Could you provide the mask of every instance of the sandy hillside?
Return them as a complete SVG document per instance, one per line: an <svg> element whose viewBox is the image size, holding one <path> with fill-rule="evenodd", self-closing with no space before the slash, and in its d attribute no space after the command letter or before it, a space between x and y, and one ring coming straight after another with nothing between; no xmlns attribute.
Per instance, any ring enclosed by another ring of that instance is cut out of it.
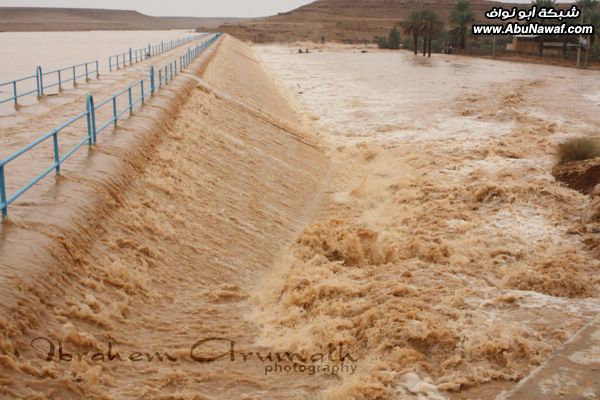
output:
<svg viewBox="0 0 600 400"><path fill-rule="evenodd" d="M226 24L219 26L216 30L229 33L243 40L258 43L303 41L321 42L322 38L330 42L363 43L373 43L376 36L387 36L389 30L413 11L431 9L437 12L443 21L447 20L456 2L455 0L430 0L426 1L400 0L319 0L294 10L266 18ZM498 6L511 7L515 4L478 0L471 1L473 12L478 21L484 20L484 12Z"/></svg>
<svg viewBox="0 0 600 400"><path fill-rule="evenodd" d="M177 29L195 29L200 26L214 28L224 23L239 21L235 18L204 18L182 17L157 17L145 15L136 11L120 10L57 8L13 7L0 7L0 32L43 31L77 31L100 30L154 30Z"/></svg>

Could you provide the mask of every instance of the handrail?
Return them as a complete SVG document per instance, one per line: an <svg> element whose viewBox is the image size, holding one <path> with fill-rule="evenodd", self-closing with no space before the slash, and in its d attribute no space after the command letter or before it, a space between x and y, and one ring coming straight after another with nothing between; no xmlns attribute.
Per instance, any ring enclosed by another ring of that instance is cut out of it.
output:
<svg viewBox="0 0 600 400"><path fill-rule="evenodd" d="M117 126L118 119L126 113L133 114L134 106L140 103L143 105L147 97L152 96L163 86L167 84L222 35L222 33L218 33L210 39L188 49L186 53L179 58L179 64L177 59L158 68L159 74L158 85L156 85L155 67L151 66L148 75L138 80L95 105L92 94L88 94L86 98L86 109L70 119L14 153L0 161L0 208L3 220L8 214L8 207L28 190L54 170L56 175L60 175L61 164L65 161L87 142L90 147L97 143L97 136L110 125ZM5 166L50 138L53 138L54 163L39 174L10 196L6 193ZM87 124L87 135L61 157L59 151L59 134L62 130L85 117ZM112 117L96 128L96 111L109 103L112 104ZM117 103L118 97L126 93L128 101L126 107L118 110ZM139 87L139 95L134 98L134 91ZM162 68L170 74L162 76Z"/></svg>
<svg viewBox="0 0 600 400"><path fill-rule="evenodd" d="M56 69L48 72L43 72L41 66L38 66L34 75L16 79L11 81L0 83L0 92L2 87L11 86L12 96L5 98L0 98L0 104L9 102L13 102L16 108L18 105L18 99L28 95L35 94L39 97L44 95L44 90L57 86L59 93L63 91L63 84L73 81L73 87L77 87L77 79L85 77L86 83L94 73L97 79L99 75L98 60L88 62ZM27 89L19 94L17 83L28 81L30 87L35 85L35 89ZM50 84L44 84L44 79L53 76L56 75L55 81ZM63 79L62 72L67 71L72 72L67 79Z"/></svg>
<svg viewBox="0 0 600 400"><path fill-rule="evenodd" d="M196 35L175 39L167 42L161 41L160 44L148 44L148 46L143 48L135 49L130 48L126 51L115 55L109 56L109 70L124 68L128 66L145 60L153 56L161 54L181 46L207 35L203 35Z"/></svg>

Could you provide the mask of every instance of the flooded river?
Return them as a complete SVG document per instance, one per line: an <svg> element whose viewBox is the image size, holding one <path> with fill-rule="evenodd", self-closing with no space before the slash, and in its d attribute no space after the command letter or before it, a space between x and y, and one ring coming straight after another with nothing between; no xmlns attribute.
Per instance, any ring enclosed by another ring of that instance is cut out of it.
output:
<svg viewBox="0 0 600 400"><path fill-rule="evenodd" d="M0 82L8 81L34 74L37 66L41 66L46 71L96 60L100 62L100 74L109 72L108 57L128 51L130 47L134 49L143 48L153 44L193 35L193 30L172 30L170 31L97 31L75 32L0 32L0 54L2 61L0 69Z"/></svg>
<svg viewBox="0 0 600 400"><path fill-rule="evenodd" d="M302 55L292 46L248 46L226 35L215 53L210 52L119 127L45 183L15 203L0 232L0 397L52 399L408 399L491 399L514 386L600 312L600 263L588 245L594 231L588 213L591 198L557 183L551 174L557 144L566 138L594 133L600 121L598 72L440 55L427 59L404 51L390 52L331 44ZM6 146L16 146L75 108L84 92L67 100L50 99L5 117ZM99 96L146 71L147 64L89 85ZM10 172L22 179L44 163L41 157Z"/></svg>

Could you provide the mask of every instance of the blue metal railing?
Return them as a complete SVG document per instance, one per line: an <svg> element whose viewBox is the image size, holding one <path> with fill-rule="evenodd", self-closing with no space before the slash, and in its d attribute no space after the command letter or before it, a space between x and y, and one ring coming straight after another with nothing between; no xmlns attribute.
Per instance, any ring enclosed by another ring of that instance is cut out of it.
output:
<svg viewBox="0 0 600 400"><path fill-rule="evenodd" d="M219 32L210 39L190 48L180 58L158 68L158 85L156 85L156 75L154 66L151 66L148 75L95 105L93 96L88 94L86 100L86 107L84 111L44 135L18 151L0 161L0 209L3 217L8 216L8 207L28 190L54 170L59 176L61 166L66 160L85 144L92 146L96 144L98 135L107 128L112 125L116 126L120 117L127 113L132 114L135 106L139 104L143 104L148 96L153 96L155 92L168 83L223 34ZM52 138L54 157L54 163L31 180L9 197L6 189L5 172L6 165L34 148ZM59 150L59 133L66 128L85 118L87 126L87 135L61 157ZM96 122L96 111L108 105L112 107L112 117L97 127ZM126 107L118 108L118 99L126 95L127 100Z"/></svg>
<svg viewBox="0 0 600 400"><path fill-rule="evenodd" d="M43 96L45 90L57 86L58 92L62 92L64 83L72 82L75 88L77 84L77 79L85 77L86 83L91 76L99 77L98 60L94 61L57 69L47 72L43 72L41 66L37 66L35 75L29 76L11 81L0 83L0 92L4 91L7 86L11 95L10 97L0 98L0 104L11 102L16 106L18 105L18 99L25 96L35 94L38 96ZM19 86L26 86L19 93Z"/></svg>
<svg viewBox="0 0 600 400"><path fill-rule="evenodd" d="M63 85L72 81L73 87L77 87L77 79L83 78L86 83L92 75L99 79L99 73L98 60L80 64L64 68L60 68L49 72L42 72L39 66L37 75L39 80L40 95L44 95L45 90L56 86L60 93L63 89ZM54 77L54 81L47 84L43 83Z"/></svg>
<svg viewBox="0 0 600 400"><path fill-rule="evenodd" d="M194 35L187 37L181 38L165 42L161 40L161 43L152 45L150 44L146 47L138 49L134 49L130 48L126 51L117 55L109 56L109 70L124 68L127 66L143 61L153 56L158 55L176 48L198 39L206 35Z"/></svg>

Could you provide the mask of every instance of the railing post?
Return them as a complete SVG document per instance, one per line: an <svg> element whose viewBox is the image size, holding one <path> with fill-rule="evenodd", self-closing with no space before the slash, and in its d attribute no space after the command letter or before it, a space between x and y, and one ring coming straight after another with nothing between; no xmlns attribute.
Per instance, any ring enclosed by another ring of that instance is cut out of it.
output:
<svg viewBox="0 0 600 400"><path fill-rule="evenodd" d="M112 99L113 117L113 124L116 128L118 118L117 113L116 96Z"/></svg>
<svg viewBox="0 0 600 400"><path fill-rule="evenodd" d="M151 46L149 43L148 48L148 55L149 53L151 57L152 56L151 51Z"/></svg>
<svg viewBox="0 0 600 400"><path fill-rule="evenodd" d="M62 82L61 75L61 71L59 68L58 73L58 88L60 94L62 91Z"/></svg>
<svg viewBox="0 0 600 400"><path fill-rule="evenodd" d="M87 117L88 137L88 141L89 147L96 143L95 115L95 110L94 106L93 97L91 94L88 94L86 104Z"/></svg>
<svg viewBox="0 0 600 400"><path fill-rule="evenodd" d="M112 56L109 56L109 72L112 72Z"/></svg>
<svg viewBox="0 0 600 400"><path fill-rule="evenodd" d="M144 90L144 83L143 78L140 82L140 86L141 100L142 104L144 104L144 99L145 95Z"/></svg>
<svg viewBox="0 0 600 400"><path fill-rule="evenodd" d="M93 145L93 141L91 133L92 128L91 123L91 113L89 107L89 96L86 102L86 111L87 129L88 145L91 147Z"/></svg>
<svg viewBox="0 0 600 400"><path fill-rule="evenodd" d="M76 78L76 67L74 66L72 67L73 77L73 86L76 87L77 87Z"/></svg>
<svg viewBox="0 0 600 400"><path fill-rule="evenodd" d="M131 64L133 60L132 53L132 48L129 48L129 50L130 64Z"/></svg>
<svg viewBox="0 0 600 400"><path fill-rule="evenodd" d="M151 65L150 70L150 87L151 95L154 95L155 89L155 78L154 67L155 66Z"/></svg>
<svg viewBox="0 0 600 400"><path fill-rule="evenodd" d="M54 128L53 133L53 138L54 158L56 166L55 171L56 169L56 175L60 175L60 158L59 153L58 134L58 130Z"/></svg>
<svg viewBox="0 0 600 400"><path fill-rule="evenodd" d="M97 132L96 127L95 112L95 108L93 96L90 93L90 100L92 116L92 127L93 141L95 145L97 142Z"/></svg>
<svg viewBox="0 0 600 400"><path fill-rule="evenodd" d="M100 78L99 77L99 67L98 60L95 61L96 69L96 79Z"/></svg>
<svg viewBox="0 0 600 400"><path fill-rule="evenodd" d="M88 70L88 65L86 62L85 67L85 81L87 82L89 81Z"/></svg>
<svg viewBox="0 0 600 400"><path fill-rule="evenodd" d="M1 209L2 217L7 217L7 200L5 182L4 165L0 163L0 205Z"/></svg>
<svg viewBox="0 0 600 400"><path fill-rule="evenodd" d="M41 66L38 66L36 69L37 85L37 90L38 96L43 96L43 76Z"/></svg>
<svg viewBox="0 0 600 400"><path fill-rule="evenodd" d="M13 81L13 91L14 103L15 109L18 105L17 86L17 82L15 81Z"/></svg>
<svg viewBox="0 0 600 400"><path fill-rule="evenodd" d="M130 86L128 89L128 96L129 106L129 110L130 116L132 113L133 106L132 99L132 90Z"/></svg>

